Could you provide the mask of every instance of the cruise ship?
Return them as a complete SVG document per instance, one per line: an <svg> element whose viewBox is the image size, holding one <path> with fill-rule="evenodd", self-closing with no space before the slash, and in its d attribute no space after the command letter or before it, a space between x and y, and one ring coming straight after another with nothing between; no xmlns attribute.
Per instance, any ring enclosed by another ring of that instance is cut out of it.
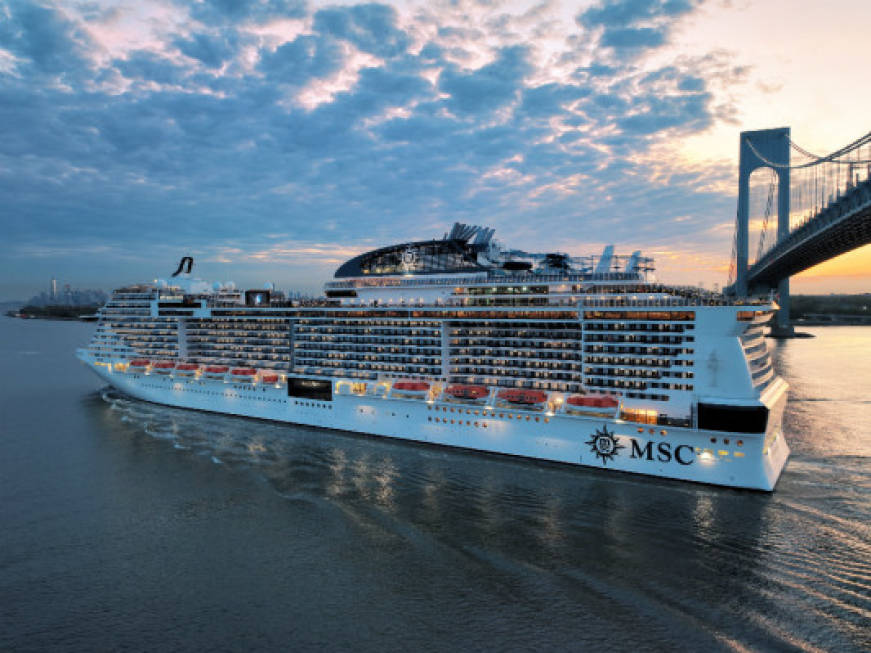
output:
<svg viewBox="0 0 871 653"><path fill-rule="evenodd" d="M431 444L737 488L772 491L790 454L781 427L789 385L774 371L762 329L777 308L773 299L729 298L702 289L664 285L654 280L652 260L637 253L619 256L610 245L600 256L577 257L562 253L532 253L500 246L490 228L457 224L441 238L389 246L359 255L340 266L319 300L294 299L271 287L238 290L232 283L211 284L191 276L193 260L185 256L172 278L119 288L100 310L95 335L76 355L105 381L131 397L166 405L363 433Z"/></svg>

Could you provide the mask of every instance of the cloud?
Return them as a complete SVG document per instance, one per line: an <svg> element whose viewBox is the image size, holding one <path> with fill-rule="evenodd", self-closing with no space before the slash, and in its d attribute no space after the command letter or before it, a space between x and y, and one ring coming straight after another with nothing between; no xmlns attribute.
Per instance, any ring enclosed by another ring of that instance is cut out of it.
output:
<svg viewBox="0 0 871 653"><path fill-rule="evenodd" d="M209 68L219 68L224 62L229 60L237 53L239 45L237 33L231 30L226 31L215 35L203 33L195 34L190 38L177 38L174 43L182 53L201 62Z"/></svg>
<svg viewBox="0 0 871 653"><path fill-rule="evenodd" d="M55 75L73 80L78 79L87 66L84 54L90 45L87 36L59 12L53 9L24 2L14 2L0 9L0 48L5 49L21 61L28 72L46 75Z"/></svg>
<svg viewBox="0 0 871 653"><path fill-rule="evenodd" d="M453 66L447 67L439 78L439 89L451 96L447 104L450 109L460 114L473 114L492 111L514 100L519 96L520 86L523 78L530 70L527 60L527 49L521 46L511 46L500 50L495 61L478 69L468 72L462 71Z"/></svg>
<svg viewBox="0 0 871 653"><path fill-rule="evenodd" d="M319 32L349 41L360 50L381 57L389 58L399 56L405 52L410 42L407 34L396 26L397 17L396 10L391 6L379 4L364 4L347 7L339 7L323 9L314 14L314 29Z"/></svg>
<svg viewBox="0 0 871 653"><path fill-rule="evenodd" d="M126 79L144 81L152 81L161 84L173 85L182 83L189 74L188 70L162 55L146 50L137 50L128 54L127 58L113 61L115 67Z"/></svg>
<svg viewBox="0 0 871 653"><path fill-rule="evenodd" d="M588 88L577 85L572 85L553 83L549 83L538 86L525 88L522 93L522 103L519 110L531 117L548 117L567 113L566 106L579 99L588 96L592 91Z"/></svg>
<svg viewBox="0 0 871 653"><path fill-rule="evenodd" d="M587 27L595 27L602 26L611 28L635 25L660 18L673 18L691 12L695 7L697 3L686 0L605 0L585 10L578 17L578 22Z"/></svg>
<svg viewBox="0 0 871 653"><path fill-rule="evenodd" d="M590 30L602 29L598 45L620 51L640 51L657 48L665 44L676 19L695 10L698 3L688 0L604 0L577 15L577 23Z"/></svg>
<svg viewBox="0 0 871 653"><path fill-rule="evenodd" d="M204 0L200 2L192 3L182 0L179 4L185 7L192 6L191 12L193 17L207 24L236 24L240 21L246 21L263 22L269 19L280 18L303 18L306 14L306 0Z"/></svg>
<svg viewBox="0 0 871 653"><path fill-rule="evenodd" d="M495 15L484 5L448 2L413 14L375 3L313 9L293 2L180 2L170 13L151 13L128 43L123 38L133 11L111 16L69 3L61 10L13 8L0 23L0 48L12 63L0 65L0 124L13 125L0 140L0 206L4 206L5 253L24 256L58 235L50 244L57 260L80 261L88 252L110 247L113 261L143 272L149 262L144 246L173 265L182 249L262 270L271 257L306 260L315 247L319 276L334 263L329 241L354 249L441 234L454 220L492 223L504 238L530 248L553 248L553 233L609 234L609 239L638 246L642 237L661 242L677 236L699 244L710 238L704 224L672 221L686 214L728 215L731 197L709 190L732 172L656 164L652 152L678 134L698 134L723 118L716 93L744 79L727 56L669 57L659 48L656 63L635 53L654 47L646 29L668 38L671 21L689 11L689 4L655 1L597 4L576 21L565 16L560 39L546 36L561 23L554 9L542 4L517 16ZM94 40L108 20L115 31L112 49ZM624 45L612 40L624 30Z"/></svg>
<svg viewBox="0 0 871 653"><path fill-rule="evenodd" d="M600 43L603 47L620 48L655 48L665 43L666 37L665 30L647 27L642 27L638 28L614 28L606 29L601 38Z"/></svg>
<svg viewBox="0 0 871 653"><path fill-rule="evenodd" d="M273 82L302 85L310 79L326 76L340 69L344 60L343 52L335 40L318 35L301 35L292 41L279 46L274 52L262 51L259 67Z"/></svg>

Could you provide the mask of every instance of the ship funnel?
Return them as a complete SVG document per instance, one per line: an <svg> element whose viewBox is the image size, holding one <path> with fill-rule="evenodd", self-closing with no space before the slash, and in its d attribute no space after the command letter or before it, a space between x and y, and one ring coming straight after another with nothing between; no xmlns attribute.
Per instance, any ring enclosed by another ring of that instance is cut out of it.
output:
<svg viewBox="0 0 871 653"><path fill-rule="evenodd" d="M193 263L193 258L189 256L184 256L181 260L176 271L172 275L172 277L175 277L182 273L186 263L187 265L186 274L190 274L192 269Z"/></svg>

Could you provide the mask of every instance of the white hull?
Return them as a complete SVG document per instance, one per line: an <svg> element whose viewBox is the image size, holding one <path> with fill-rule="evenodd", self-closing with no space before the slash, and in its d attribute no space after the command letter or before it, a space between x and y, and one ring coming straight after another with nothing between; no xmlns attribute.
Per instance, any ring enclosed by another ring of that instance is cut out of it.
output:
<svg viewBox="0 0 871 653"><path fill-rule="evenodd" d="M320 401L288 396L286 385L242 383L191 376L120 372L80 351L79 357L106 382L133 397L160 404L342 430L455 447L717 485L772 491L790 453L780 428L786 397L785 383L771 401L767 434L749 434L647 425L615 419L544 413L519 409L494 408L410 399L334 394L332 401ZM618 446L610 450L609 442Z"/></svg>

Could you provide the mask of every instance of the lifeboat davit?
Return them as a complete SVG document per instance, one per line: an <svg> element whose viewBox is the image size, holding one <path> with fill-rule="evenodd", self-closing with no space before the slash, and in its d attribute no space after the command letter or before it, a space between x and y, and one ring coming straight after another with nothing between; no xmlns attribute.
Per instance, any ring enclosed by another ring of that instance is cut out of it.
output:
<svg viewBox="0 0 871 653"><path fill-rule="evenodd" d="M204 370L204 375L209 378L222 378L226 375L229 370L229 366L215 365L213 366L206 366Z"/></svg>
<svg viewBox="0 0 871 653"><path fill-rule="evenodd" d="M247 381L253 381L256 376L257 372L254 368L235 368L230 372L231 376L234 380Z"/></svg>
<svg viewBox="0 0 871 653"><path fill-rule="evenodd" d="M159 361L152 364L152 370L160 374L168 374L175 368L175 363L171 361Z"/></svg>
<svg viewBox="0 0 871 653"><path fill-rule="evenodd" d="M515 404L533 406L539 406L547 402L547 394L539 390L517 389L506 389L500 391L497 396L500 399Z"/></svg>
<svg viewBox="0 0 871 653"><path fill-rule="evenodd" d="M266 372L261 374L261 378L264 383L270 383L270 384L278 382L278 375L274 373Z"/></svg>
<svg viewBox="0 0 871 653"><path fill-rule="evenodd" d="M199 370L200 366L194 363L180 363L175 366L176 374L182 376L192 376Z"/></svg>
<svg viewBox="0 0 871 653"><path fill-rule="evenodd" d="M489 389L485 386L475 385L466 385L458 384L448 386L445 393L455 399L464 400L479 400L487 397L489 393Z"/></svg>
<svg viewBox="0 0 871 653"><path fill-rule="evenodd" d="M147 359L135 359L130 361L129 366L135 368L143 369L147 367L151 362Z"/></svg>
<svg viewBox="0 0 871 653"><path fill-rule="evenodd" d="M429 392L430 386L429 382L417 381L401 381L393 384L392 389L395 392L407 395L418 396L424 396Z"/></svg>

